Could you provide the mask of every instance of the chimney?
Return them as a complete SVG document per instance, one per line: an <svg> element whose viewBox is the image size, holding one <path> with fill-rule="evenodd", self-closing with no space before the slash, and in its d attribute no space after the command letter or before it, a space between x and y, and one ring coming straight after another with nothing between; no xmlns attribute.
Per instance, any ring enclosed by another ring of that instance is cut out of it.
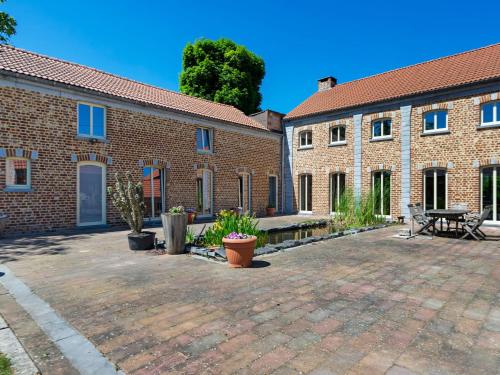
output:
<svg viewBox="0 0 500 375"><path fill-rule="evenodd" d="M318 90L319 92L328 90L332 88L337 84L337 80L335 77L329 76L318 80Z"/></svg>

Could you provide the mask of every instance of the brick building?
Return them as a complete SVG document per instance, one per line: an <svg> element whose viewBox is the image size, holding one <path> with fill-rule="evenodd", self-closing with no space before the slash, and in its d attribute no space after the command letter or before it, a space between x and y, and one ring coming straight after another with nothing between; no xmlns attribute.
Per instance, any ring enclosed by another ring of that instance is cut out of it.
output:
<svg viewBox="0 0 500 375"><path fill-rule="evenodd" d="M201 216L211 216L219 210L240 206L261 215L270 201L280 208L281 136L233 107L183 95L122 78L93 69L7 46L0 46L0 211L8 214L7 233L41 231L79 226L112 225L122 221L106 195L105 188L113 183L115 172L131 171L136 179L144 182L148 220L154 220L169 207L181 204L188 208L195 208Z"/></svg>
<svg viewBox="0 0 500 375"><path fill-rule="evenodd" d="M284 183L285 211L326 214L333 212L340 193L348 186L357 194L373 191L379 198L375 211L394 217L401 214L408 216L407 204L422 201L427 208L444 208L456 203L466 203L471 210L480 211L485 205L494 205L494 211L490 218L492 222L500 223L500 43L475 50L414 65L346 83L338 84L335 78L327 77L318 81L318 91L290 112L284 119Z"/></svg>

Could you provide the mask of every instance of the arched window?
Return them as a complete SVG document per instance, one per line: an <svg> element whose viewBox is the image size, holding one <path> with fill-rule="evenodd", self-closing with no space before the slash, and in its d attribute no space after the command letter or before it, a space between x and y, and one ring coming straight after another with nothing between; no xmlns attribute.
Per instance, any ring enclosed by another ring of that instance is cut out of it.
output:
<svg viewBox="0 0 500 375"><path fill-rule="evenodd" d="M391 207L391 171L377 171L372 174L372 188L374 207L374 213L378 215L382 215L389 216Z"/></svg>
<svg viewBox="0 0 500 375"><path fill-rule="evenodd" d="M77 170L77 224L81 226L106 224L106 165L95 162L86 161L78 163Z"/></svg>
<svg viewBox="0 0 500 375"><path fill-rule="evenodd" d="M437 111L426 112L423 116L423 133L430 133L434 132L445 131L448 127L448 116L446 110L441 110Z"/></svg>
<svg viewBox="0 0 500 375"><path fill-rule="evenodd" d="M447 209L447 173L446 169L433 168L435 169L429 169L424 171L423 182L423 196L424 206L426 210L435 209Z"/></svg>
<svg viewBox="0 0 500 375"><path fill-rule="evenodd" d="M312 175L308 174L303 174L299 176L300 203L299 201L300 212L312 212Z"/></svg>
<svg viewBox="0 0 500 375"><path fill-rule="evenodd" d="M337 212L340 202L342 196L345 190L345 173L331 173L330 176L330 213Z"/></svg>

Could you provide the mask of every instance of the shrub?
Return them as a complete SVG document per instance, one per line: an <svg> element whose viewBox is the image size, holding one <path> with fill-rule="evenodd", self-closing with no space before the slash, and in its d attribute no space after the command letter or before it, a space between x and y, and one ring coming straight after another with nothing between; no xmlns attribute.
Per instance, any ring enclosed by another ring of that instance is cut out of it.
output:
<svg viewBox="0 0 500 375"><path fill-rule="evenodd" d="M0 375L9 375L13 374L12 365L10 359L5 356L4 354L0 353Z"/></svg>
<svg viewBox="0 0 500 375"><path fill-rule="evenodd" d="M260 237L263 235L263 232L257 228L258 220L252 215L247 214L239 215L232 211L222 210L217 214L217 218L215 222L205 233L203 239L203 246L219 246L223 244L222 239L226 236L233 232Z"/></svg>
<svg viewBox="0 0 500 375"><path fill-rule="evenodd" d="M182 206L176 206L171 208L170 208L168 212L169 214L174 215L184 214L185 212L184 207Z"/></svg>

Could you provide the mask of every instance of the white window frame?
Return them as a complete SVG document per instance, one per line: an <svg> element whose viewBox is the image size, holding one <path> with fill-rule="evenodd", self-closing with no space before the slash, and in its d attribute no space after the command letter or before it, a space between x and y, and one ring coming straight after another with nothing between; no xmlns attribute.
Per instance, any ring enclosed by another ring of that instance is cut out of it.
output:
<svg viewBox="0 0 500 375"><path fill-rule="evenodd" d="M423 117L423 133L435 133L444 132L448 131L448 111L446 110L436 110L432 111L424 112ZM437 116L438 112L445 112L446 117L445 118L445 128L437 128L437 121L438 117ZM426 130L426 116L431 113L433 113L434 123L434 128L430 130Z"/></svg>
<svg viewBox="0 0 500 375"><path fill-rule="evenodd" d="M275 202L276 202L275 206L275 210L278 211L279 202L278 199L279 194L278 193L278 176L274 174L270 174L269 176L268 174L268 189L269 187L269 179L270 177L274 177L275 179ZM269 202L268 203L269 205Z"/></svg>
<svg viewBox="0 0 500 375"><path fill-rule="evenodd" d="M203 154L212 154L213 152L213 130L212 128L204 127L197 127L196 134L196 138L197 136L198 129L202 130L201 131L202 142L202 146L204 145L205 137L205 131L207 131L209 135L209 140L208 144L209 150L199 149L198 146L197 137L196 140L196 148L198 153Z"/></svg>
<svg viewBox="0 0 500 375"><path fill-rule="evenodd" d="M500 125L500 114L498 110L498 108L500 105L500 101L489 101L481 104L481 126ZM493 104L493 121L491 122L484 122L484 105L488 105L486 104Z"/></svg>
<svg viewBox="0 0 500 375"><path fill-rule="evenodd" d="M371 131L372 139L389 139L393 137L392 133L393 123L392 118L383 118L372 121L371 126ZM381 122L381 135L379 136L375 136L374 133L374 124L377 122ZM388 135L384 134L384 129L383 122L387 120L390 121L390 125L391 133Z"/></svg>
<svg viewBox="0 0 500 375"><path fill-rule="evenodd" d="M332 184L333 176L337 177L335 182L336 186L336 205L338 206L340 202L340 175L344 175L344 188L345 190L346 178L346 174L341 172L334 172L329 175L329 182L330 184L329 189L330 187L329 196L330 197L329 204L329 211L331 215L335 214L337 212L332 210Z"/></svg>
<svg viewBox="0 0 500 375"><path fill-rule="evenodd" d="M142 167L142 172L146 168L150 168L152 171L150 177L152 177L154 173L154 169L157 169L159 171L161 180L160 185L160 190L163 185L163 191L161 191L161 201L162 207L160 215L166 212L166 193L167 169L160 167L156 165L147 164ZM161 220L161 216L151 216L152 210L149 213L145 212L144 215L144 221L148 222ZM154 192L154 179L149 177L151 191ZM154 203L154 199L153 194L149 199L153 208Z"/></svg>
<svg viewBox="0 0 500 375"><path fill-rule="evenodd" d="M105 164L99 162L89 161L82 161L77 164L77 211L77 226L85 227L86 226L105 225L107 216L106 203L107 191L106 193L107 168ZM80 220L80 167L84 165L93 165L102 168L103 177L102 182L102 220L99 222L81 223Z"/></svg>
<svg viewBox="0 0 500 375"><path fill-rule="evenodd" d="M346 140L347 134L346 135L347 129L348 128L344 125L338 125L330 127L330 132L329 137L330 135L329 144L332 145L337 145L346 144ZM333 138L333 132L337 131L335 132L339 133L337 135L338 139L340 139L340 128L344 128L344 140L335 141L334 143Z"/></svg>
<svg viewBox="0 0 500 375"><path fill-rule="evenodd" d="M500 225L500 221L496 220L498 212L497 211L497 203L500 198L497 194L497 177L500 167L493 165L491 166L486 166L481 168L480 177L480 210L482 213L484 209L483 202L483 173L484 169L489 168L493 168L493 185L492 187L493 191L493 195L492 214L493 220L485 220L485 222L489 224Z"/></svg>
<svg viewBox="0 0 500 375"><path fill-rule="evenodd" d="M380 210L381 214L379 216L388 218L392 218L390 212L392 208L392 201L391 197L392 191L391 181L392 175L392 171L388 170L377 170L372 173L372 190L374 194L376 193L375 188L375 176L376 172L381 174L380 182L381 180L380 189ZM389 210L389 215L387 215L383 214L384 210L384 201L383 197L384 193L384 175L385 171L389 173L389 185L390 189L389 204L390 205Z"/></svg>
<svg viewBox="0 0 500 375"><path fill-rule="evenodd" d="M105 106L99 105L93 103L85 102L77 102L77 135L80 137L100 139L106 139L107 129L107 111ZM91 107L89 112L90 116L90 134L80 133L80 125L79 121L80 119L79 115L80 105L85 105ZM93 134L93 107L99 108L103 108L103 136L97 136Z"/></svg>
<svg viewBox="0 0 500 375"><path fill-rule="evenodd" d="M427 196L426 189L426 180L427 178L426 173L429 171L433 171L433 209L437 209L437 174L438 170L445 171L445 209L448 209L448 171L444 168L432 168L424 170L423 175L423 206L425 210L427 199L426 201Z"/></svg>
<svg viewBox="0 0 500 375"><path fill-rule="evenodd" d="M208 197L210 200L210 212L208 213L203 213L203 212L197 214L197 217L202 218L209 218L213 217L214 207L214 172L210 169L198 169L196 172L196 179L200 178L201 175L202 182L203 184L204 180L205 172L208 172L209 180L208 182L210 190L210 197ZM196 195L198 193L197 189L196 191ZM204 207L202 207L202 211L203 211ZM205 194L204 193L202 190L202 194ZM204 195L203 196L205 199Z"/></svg>
<svg viewBox="0 0 500 375"><path fill-rule="evenodd" d="M27 158L19 157L9 157L7 158L6 159L6 178L5 185L7 189L16 190L26 190L31 189L31 160ZM25 184L8 184L7 180L7 176L11 173L10 161L14 161L17 160L25 160L27 163L27 183Z"/></svg>
<svg viewBox="0 0 500 375"><path fill-rule="evenodd" d="M312 140L312 130L304 130L299 133L299 148L302 149L312 148L313 147ZM304 134L306 135L305 140L306 138L306 144L304 145L302 145L302 135ZM308 144L308 141L310 141L310 144Z"/></svg>
<svg viewBox="0 0 500 375"><path fill-rule="evenodd" d="M307 210L308 203L308 192L309 194L308 187L308 179L312 179L312 174L304 173L306 174L303 174L299 175L299 189L303 188L302 187L302 176L306 176L305 180L305 193L304 195L305 199L305 203L304 207L306 208L305 210L301 210L302 204L302 195L300 189L299 192L299 213L302 214L312 214L312 201L311 204L311 210ZM313 198L311 192L311 199ZM311 183L311 187L312 189L312 185Z"/></svg>

